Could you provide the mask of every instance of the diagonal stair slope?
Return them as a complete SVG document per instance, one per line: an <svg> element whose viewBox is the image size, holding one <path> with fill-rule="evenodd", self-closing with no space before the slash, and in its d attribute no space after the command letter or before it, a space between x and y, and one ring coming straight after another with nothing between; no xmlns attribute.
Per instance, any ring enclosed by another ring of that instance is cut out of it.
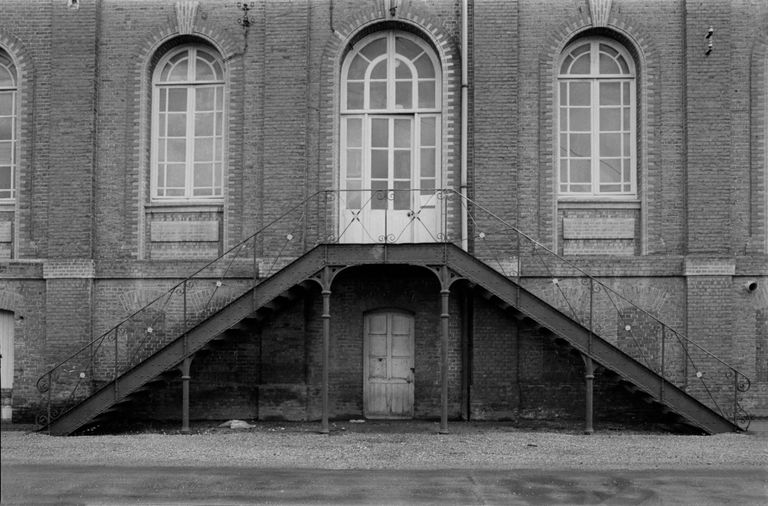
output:
<svg viewBox="0 0 768 506"><path fill-rule="evenodd" d="M738 426L582 325L475 257L449 242L424 244L324 244L316 247L284 268L255 286L220 310L117 378L106 385L50 423L46 430L55 435L68 435L94 422L96 418L107 413L161 374L178 366L183 359L202 349L207 344L287 291L310 278L326 266L348 267L358 265L395 264L425 266L446 265L463 278L481 287L538 324L569 343L572 347L618 375L654 400L682 417L690 424L710 433L732 432L740 430Z"/></svg>
<svg viewBox="0 0 768 506"><path fill-rule="evenodd" d="M320 270L324 264L322 250L315 248L272 276L266 279L196 326L186 333L186 350L184 335L179 336L163 348L107 384L54 420L45 430L54 435L69 435L91 423L95 418L113 409L117 404L127 401L129 396L161 374L178 366L185 357L190 356L230 328L251 315L257 310Z"/></svg>

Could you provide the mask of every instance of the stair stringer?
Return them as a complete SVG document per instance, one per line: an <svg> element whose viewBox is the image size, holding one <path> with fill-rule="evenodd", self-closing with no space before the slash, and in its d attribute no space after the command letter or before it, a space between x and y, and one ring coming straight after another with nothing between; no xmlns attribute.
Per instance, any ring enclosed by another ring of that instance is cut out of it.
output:
<svg viewBox="0 0 768 506"><path fill-rule="evenodd" d="M503 301L565 340L573 347L599 364L621 376L654 399L686 419L691 424L710 434L717 433L740 431L738 426L621 350L527 290L478 259L452 245L447 251L447 265L468 280L479 285Z"/></svg>
<svg viewBox="0 0 768 506"><path fill-rule="evenodd" d="M68 435L89 424L98 416L105 413L162 373L178 366L185 357L193 355L212 340L287 290L309 278L320 270L325 264L324 252L322 248L315 248L260 283L191 329L186 334L186 353L184 333L155 353L122 374L67 411L43 429L54 435Z"/></svg>

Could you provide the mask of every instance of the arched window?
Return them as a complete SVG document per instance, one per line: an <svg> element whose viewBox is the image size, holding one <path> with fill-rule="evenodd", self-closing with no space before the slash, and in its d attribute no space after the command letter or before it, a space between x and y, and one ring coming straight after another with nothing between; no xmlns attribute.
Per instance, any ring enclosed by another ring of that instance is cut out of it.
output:
<svg viewBox="0 0 768 506"><path fill-rule="evenodd" d="M224 131L224 100L225 78L223 64L219 55L211 48L196 45L192 46L185 45L174 49L160 59L153 75L152 165L151 194L154 199L194 200L201 199L221 199L223 195Z"/></svg>
<svg viewBox="0 0 768 506"><path fill-rule="evenodd" d="M394 211L418 209L420 200L433 197L436 186L440 184L440 128L441 122L440 69L439 62L432 48L422 39L410 33L390 30L375 33L357 42L345 58L341 72L340 179L341 190L345 190L346 208ZM389 198L375 198L372 194L365 196L356 190L369 188L380 195L387 193Z"/></svg>
<svg viewBox="0 0 768 506"><path fill-rule="evenodd" d="M16 152L17 90L17 74L15 66L8 53L0 48L0 200L9 200L15 198L15 179L17 167Z"/></svg>
<svg viewBox="0 0 768 506"><path fill-rule="evenodd" d="M558 82L559 146L559 169L558 188L561 197L633 197L637 195L636 116L635 66L631 57L624 47L611 40L603 38L580 39L564 49L560 62Z"/></svg>

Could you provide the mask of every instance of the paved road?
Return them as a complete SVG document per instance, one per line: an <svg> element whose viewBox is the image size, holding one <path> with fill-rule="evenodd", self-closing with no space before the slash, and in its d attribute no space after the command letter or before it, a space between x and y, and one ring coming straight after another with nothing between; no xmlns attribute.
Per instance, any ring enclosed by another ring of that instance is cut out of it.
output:
<svg viewBox="0 0 768 506"><path fill-rule="evenodd" d="M314 504L691 504L699 505L712 504L768 504L768 470L746 469L645 470L641 471L457 470L402 471L356 470L271 469L208 467L142 467L10 464L1 466L2 504L34 503L99 504L107 503L198 504L289 503Z"/></svg>

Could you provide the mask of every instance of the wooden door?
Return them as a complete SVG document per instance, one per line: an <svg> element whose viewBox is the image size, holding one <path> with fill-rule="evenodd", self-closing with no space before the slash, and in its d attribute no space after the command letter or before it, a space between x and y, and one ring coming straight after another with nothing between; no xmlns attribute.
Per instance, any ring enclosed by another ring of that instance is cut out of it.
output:
<svg viewBox="0 0 768 506"><path fill-rule="evenodd" d="M380 311L366 315L364 328L364 415L369 418L377 418L400 419L413 417L414 382L414 330L413 316L403 312L393 311Z"/></svg>

